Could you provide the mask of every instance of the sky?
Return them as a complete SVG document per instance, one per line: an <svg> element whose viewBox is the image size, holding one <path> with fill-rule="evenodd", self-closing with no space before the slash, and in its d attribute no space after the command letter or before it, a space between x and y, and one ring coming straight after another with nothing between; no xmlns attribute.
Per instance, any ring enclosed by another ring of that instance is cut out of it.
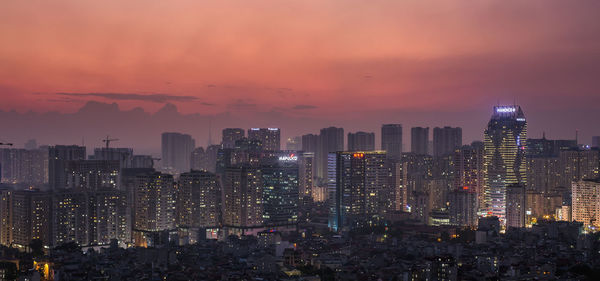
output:
<svg viewBox="0 0 600 281"><path fill-rule="evenodd" d="M555 138L572 137L577 128L583 141L599 134L600 107L600 1L529 0L525 1L389 1L385 0L301 1L153 1L143 0L115 1L35 1L7 1L0 5L0 110L12 116L0 125L10 135L0 136L0 140L23 141L24 135L38 138L42 142L75 142L46 133L37 135L24 127L51 111L71 119L91 101L110 105L116 103L121 111L140 110L153 114L171 104L183 116L201 115L215 124L213 138L218 138L219 126L237 126L229 122L242 119L244 125L282 127L284 137L313 132L330 125L343 126L349 131L362 130L378 132L381 123L403 123L407 135L411 126L460 126L464 128L465 142L480 139L494 105L516 103L522 106L529 120L530 135L539 137L543 131ZM202 144L207 142L209 125L205 122L189 130ZM167 131L173 124L156 120L156 126ZM79 127L82 137L93 134ZM158 146L154 139L147 149Z"/></svg>

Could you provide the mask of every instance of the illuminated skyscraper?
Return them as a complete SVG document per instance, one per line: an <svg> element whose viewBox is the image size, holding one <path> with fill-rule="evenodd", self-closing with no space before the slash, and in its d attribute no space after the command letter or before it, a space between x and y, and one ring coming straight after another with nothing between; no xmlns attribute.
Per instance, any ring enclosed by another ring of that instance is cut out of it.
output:
<svg viewBox="0 0 600 281"><path fill-rule="evenodd" d="M485 201L488 214L496 216L503 222L506 214L506 189L508 185L517 184L525 186L527 182L526 174L527 170L525 158L527 133L527 122L520 106L496 106L484 134L484 143Z"/></svg>
<svg viewBox="0 0 600 281"><path fill-rule="evenodd" d="M179 182L179 186L177 196L178 224L179 226L195 228L212 228L220 226L221 200L221 190L216 175L212 173L204 171L192 171L190 172L181 174Z"/></svg>
<svg viewBox="0 0 600 281"><path fill-rule="evenodd" d="M298 163L299 161L299 198L311 198L313 190L313 180L314 162L315 158L314 157L314 153L310 152L304 152L299 155Z"/></svg>
<svg viewBox="0 0 600 281"><path fill-rule="evenodd" d="M244 230L254 227L259 227L263 225L263 190L262 177L260 169L246 165L239 165L225 168L223 176L223 193L224 199L223 226Z"/></svg>
<svg viewBox="0 0 600 281"><path fill-rule="evenodd" d="M155 172L153 173L141 173L136 175L134 180L133 193L134 202L132 207L134 215L133 222L134 231L150 232L174 229L175 225L175 192L173 176L172 175Z"/></svg>
<svg viewBox="0 0 600 281"><path fill-rule="evenodd" d="M262 149L265 151L280 151L280 128L252 128L248 130L248 140L259 140L262 144Z"/></svg>
<svg viewBox="0 0 600 281"><path fill-rule="evenodd" d="M470 145L466 145L456 149L454 156L455 171L454 176L454 190L460 190L465 188L468 190L476 193L477 199L477 207L485 206L485 197L483 192L484 188L484 146L482 142L474 142Z"/></svg>
<svg viewBox="0 0 600 281"><path fill-rule="evenodd" d="M48 160L49 166L49 186L51 190L66 188L66 181L65 167L66 161L77 160L86 160L86 147L73 145L71 146L58 145L49 147L49 155Z"/></svg>
<svg viewBox="0 0 600 281"><path fill-rule="evenodd" d="M600 180L580 180L572 183L572 220L575 221L581 222L586 226L600 227L600 199Z"/></svg>
<svg viewBox="0 0 600 281"><path fill-rule="evenodd" d="M506 188L506 226L511 227L520 228L525 227L526 217L526 196L525 187L521 185L511 185Z"/></svg>
<svg viewBox="0 0 600 281"><path fill-rule="evenodd" d="M375 133L359 132L354 133L348 133L348 151L375 151Z"/></svg>
<svg viewBox="0 0 600 281"><path fill-rule="evenodd" d="M402 159L401 158L403 141L402 143L402 124L383 124L381 130L381 149L386 151L388 158L398 160Z"/></svg>
<svg viewBox="0 0 600 281"><path fill-rule="evenodd" d="M428 155L429 137L429 128L417 127L413 127L411 130L411 152L420 155Z"/></svg>
<svg viewBox="0 0 600 281"><path fill-rule="evenodd" d="M386 153L383 151L372 151L364 152L360 152L338 152L331 155L329 163L330 183L330 198L332 201L330 207L330 216L329 227L337 231L347 227L352 228L353 225L360 224L371 220L379 215L382 215L394 207L389 205L390 198L393 193L390 188L391 176L389 167L386 163Z"/></svg>
<svg viewBox="0 0 600 281"><path fill-rule="evenodd" d="M473 190L467 186L463 187L450 192L448 198L448 207L450 219L450 223L453 225L462 226L475 227L477 224L477 204L478 206L477 197L477 193Z"/></svg>
<svg viewBox="0 0 600 281"><path fill-rule="evenodd" d="M263 189L262 193L263 199L263 221L266 226L278 226L293 225L297 223L298 219L299 193L298 189L299 181L299 176L298 155L293 154L282 154L277 157L261 159L261 169Z"/></svg>

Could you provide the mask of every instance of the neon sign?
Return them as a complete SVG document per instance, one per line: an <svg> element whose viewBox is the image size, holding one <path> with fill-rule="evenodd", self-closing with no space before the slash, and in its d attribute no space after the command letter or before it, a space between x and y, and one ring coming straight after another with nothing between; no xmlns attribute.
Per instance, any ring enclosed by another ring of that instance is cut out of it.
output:
<svg viewBox="0 0 600 281"><path fill-rule="evenodd" d="M288 156L279 156L279 161L296 161L298 160L298 156L295 155L295 154L291 154Z"/></svg>
<svg viewBox="0 0 600 281"><path fill-rule="evenodd" d="M512 107L498 107L497 109L496 107L496 112L501 113L511 113L516 112L516 108Z"/></svg>

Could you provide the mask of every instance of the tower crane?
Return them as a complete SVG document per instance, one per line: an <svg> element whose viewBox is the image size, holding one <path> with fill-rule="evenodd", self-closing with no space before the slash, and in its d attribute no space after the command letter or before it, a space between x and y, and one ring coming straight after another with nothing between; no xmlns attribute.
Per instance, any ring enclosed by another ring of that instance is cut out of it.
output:
<svg viewBox="0 0 600 281"><path fill-rule="evenodd" d="M106 149L108 150L110 143L110 142L119 141L119 139L112 139L107 135L106 139L101 140L106 144Z"/></svg>

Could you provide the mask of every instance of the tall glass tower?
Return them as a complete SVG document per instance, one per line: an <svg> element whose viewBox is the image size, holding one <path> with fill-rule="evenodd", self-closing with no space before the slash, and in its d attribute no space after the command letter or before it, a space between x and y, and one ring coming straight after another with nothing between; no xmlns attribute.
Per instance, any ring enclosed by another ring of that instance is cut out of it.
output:
<svg viewBox="0 0 600 281"><path fill-rule="evenodd" d="M515 105L511 106L496 106L484 134L484 160L485 182L484 192L485 194L485 209L489 215L493 215L499 217L501 221L505 222L506 206L506 190L508 185L517 184L525 186L527 182L526 175L526 163L525 159L527 132L527 123L523 112L520 106Z"/></svg>

